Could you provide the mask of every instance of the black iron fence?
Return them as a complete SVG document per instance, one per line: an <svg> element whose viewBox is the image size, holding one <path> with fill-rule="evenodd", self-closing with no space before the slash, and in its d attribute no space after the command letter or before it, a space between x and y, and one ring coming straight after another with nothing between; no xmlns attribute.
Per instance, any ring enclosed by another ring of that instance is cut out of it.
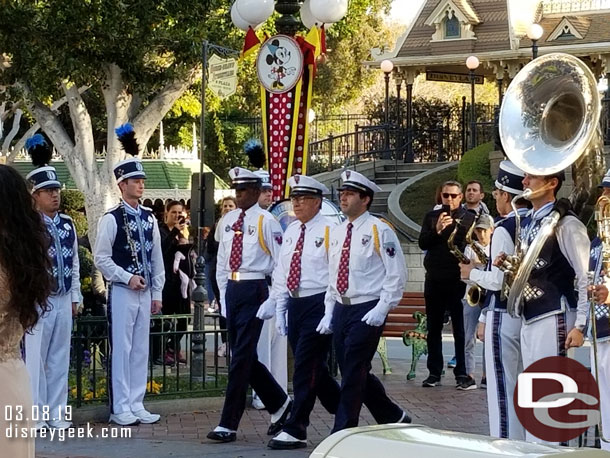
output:
<svg viewBox="0 0 610 458"><path fill-rule="evenodd" d="M185 326L180 326L180 321L184 324L192 319L192 315L160 315L151 317L150 347L148 369L147 398L173 398L220 395L226 386L230 354L229 349L220 344L227 330L219 327L217 314L205 314L206 325L203 330L190 330ZM69 377L69 402L77 407L88 403L108 403L109 363L109 351L108 328L106 317L83 316L75 319L73 328L71 361ZM177 343L179 342L180 352L176 351Z"/></svg>

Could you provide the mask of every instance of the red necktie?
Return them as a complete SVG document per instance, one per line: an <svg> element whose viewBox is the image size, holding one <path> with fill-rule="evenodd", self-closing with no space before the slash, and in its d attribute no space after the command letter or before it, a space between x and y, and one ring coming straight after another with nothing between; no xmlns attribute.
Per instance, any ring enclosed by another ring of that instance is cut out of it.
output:
<svg viewBox="0 0 610 458"><path fill-rule="evenodd" d="M352 230L353 224L348 222L346 236L343 244L339 267L336 287L339 294L343 295L347 291L349 284L348 278L349 276L349 268L350 250Z"/></svg>
<svg viewBox="0 0 610 458"><path fill-rule="evenodd" d="M243 224L245 216L243 209L238 218L234 224L233 223L232 229L234 232L234 236L232 242L231 254L230 256L229 265L232 271L237 272L242 262L243 240Z"/></svg>
<svg viewBox="0 0 610 458"><path fill-rule="evenodd" d="M292 292L296 291L299 287L301 274L301 257L304 244L305 231L306 227L304 223L303 225L302 223L300 236L296 244L291 261L289 273L287 280L287 288Z"/></svg>

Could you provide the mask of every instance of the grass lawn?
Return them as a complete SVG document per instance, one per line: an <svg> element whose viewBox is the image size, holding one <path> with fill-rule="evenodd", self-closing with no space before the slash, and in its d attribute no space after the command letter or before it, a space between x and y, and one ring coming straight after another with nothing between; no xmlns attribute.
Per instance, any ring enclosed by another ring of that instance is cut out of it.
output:
<svg viewBox="0 0 610 458"><path fill-rule="evenodd" d="M436 203L435 198L437 186L448 180L457 180L457 166L431 175L417 182L405 190L400 198L400 204L401 208L406 215L419 225L422 222L425 214L433 208Z"/></svg>

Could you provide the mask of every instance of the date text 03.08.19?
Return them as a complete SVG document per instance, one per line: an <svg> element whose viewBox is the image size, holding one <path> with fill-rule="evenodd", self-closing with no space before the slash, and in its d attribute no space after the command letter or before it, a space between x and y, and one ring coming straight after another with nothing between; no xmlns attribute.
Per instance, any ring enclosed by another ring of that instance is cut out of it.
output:
<svg viewBox="0 0 610 458"><path fill-rule="evenodd" d="M72 406L68 405L64 407L60 406L57 410L57 412L51 412L51 409L46 405L42 406L34 405L30 407L28 406L16 405L5 405L4 412L4 421L8 422L31 421L35 422L44 421L48 421L54 419L61 419L67 421L72 421Z"/></svg>

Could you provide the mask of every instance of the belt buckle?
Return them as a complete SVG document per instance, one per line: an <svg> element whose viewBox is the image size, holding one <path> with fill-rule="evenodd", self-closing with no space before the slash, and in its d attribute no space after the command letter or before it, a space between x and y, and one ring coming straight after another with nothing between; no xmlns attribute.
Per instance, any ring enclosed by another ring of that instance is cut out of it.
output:
<svg viewBox="0 0 610 458"><path fill-rule="evenodd" d="M341 300L343 305L352 305L351 303L351 299L349 297L343 296L342 295Z"/></svg>
<svg viewBox="0 0 610 458"><path fill-rule="evenodd" d="M294 290L296 291L291 291L290 293L292 298L299 298L299 294L298 290Z"/></svg>
<svg viewBox="0 0 610 458"><path fill-rule="evenodd" d="M232 272L231 275L231 279L235 281L239 281L240 279L240 273L238 272Z"/></svg>

